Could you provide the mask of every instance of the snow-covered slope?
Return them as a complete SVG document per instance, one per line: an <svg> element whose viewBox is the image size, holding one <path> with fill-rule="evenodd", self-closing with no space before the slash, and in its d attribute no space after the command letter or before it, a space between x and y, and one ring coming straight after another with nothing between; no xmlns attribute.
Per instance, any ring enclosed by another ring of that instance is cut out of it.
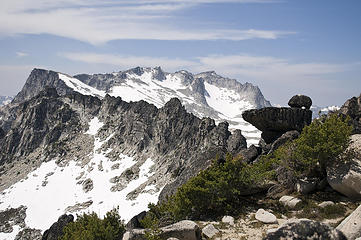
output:
<svg viewBox="0 0 361 240"><path fill-rule="evenodd" d="M0 96L0 106L6 105L10 103L12 101L13 97L11 96Z"/></svg>
<svg viewBox="0 0 361 240"><path fill-rule="evenodd" d="M116 161L112 161L105 156L113 149L108 149L105 151L100 150L101 146L109 140L112 136L111 134L106 140L102 141L97 137L97 133L103 125L96 116L89 122L89 130L85 133L94 136L94 148L89 161L85 166L76 161L71 161L64 166L59 166L55 159L51 161L42 163L40 167L28 174L26 178L15 184L3 191L0 200L0 210L4 210L8 208L17 208L21 206L26 206L26 216L25 223L27 227L37 229L44 231L61 215L65 213L79 214L83 212L89 212L94 211L100 216L104 216L107 211L119 206L122 218L127 221L132 217L142 211L146 210L149 203L156 203L161 189L153 185L147 185L144 189L135 199L129 198L128 194L135 190L149 179L153 174L151 170L154 163L149 157L139 168L139 178L132 180L120 191L111 191L113 184L111 179L121 175L125 170L130 168L137 163L132 157L121 154ZM0 232L0 239L6 239L13 240L16 235L20 230L20 226L15 225L12 232L7 234ZM84 190L84 185L91 186L89 191Z"/></svg>
<svg viewBox="0 0 361 240"><path fill-rule="evenodd" d="M143 100L153 104L158 107L161 107L172 98L176 97L180 99L182 103L188 111L199 117L210 117L214 119L218 122L225 121L229 122L231 129L241 129L243 134L247 139L249 144L257 144L260 137L260 132L254 127L242 119L242 112L249 109L267 107L271 106L269 102L265 100L259 88L249 83L242 84L235 80L222 77L213 72L207 72L194 75L186 71L181 71L173 73L169 73L163 72L161 68L142 68L139 67L125 71L109 74L81 75L77 75L72 78L63 74L59 74L59 78L65 82L68 87L83 94L98 96L104 96L105 94L120 97L127 102Z"/></svg>

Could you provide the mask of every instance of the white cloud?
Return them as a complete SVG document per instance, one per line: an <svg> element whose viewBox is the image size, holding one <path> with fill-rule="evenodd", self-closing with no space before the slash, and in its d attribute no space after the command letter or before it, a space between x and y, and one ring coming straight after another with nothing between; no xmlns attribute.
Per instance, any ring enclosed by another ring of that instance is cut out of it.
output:
<svg viewBox="0 0 361 240"><path fill-rule="evenodd" d="M16 52L16 56L19 57L24 57L28 56L28 53L22 52Z"/></svg>
<svg viewBox="0 0 361 240"><path fill-rule="evenodd" d="M74 39L95 44L99 44L118 39L145 39L168 40L214 40L218 39L241 40L258 38L265 39L274 39L294 33L289 31L280 31L257 29L212 29L199 27L207 24L203 23L194 22L193 26L181 27L177 22L177 12L201 4L233 2L238 3L269 3L275 1L259 0L187 0L178 1L172 0L163 0L119 1L109 0L105 1L97 0L35 0L31 1L25 0L1 0L0 5L0 35L33 34L50 34Z"/></svg>

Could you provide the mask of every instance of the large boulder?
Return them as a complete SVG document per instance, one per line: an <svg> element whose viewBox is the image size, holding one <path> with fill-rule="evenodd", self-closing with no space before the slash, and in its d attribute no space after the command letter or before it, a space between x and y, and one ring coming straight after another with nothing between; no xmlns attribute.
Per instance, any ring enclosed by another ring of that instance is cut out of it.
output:
<svg viewBox="0 0 361 240"><path fill-rule="evenodd" d="M356 134L356 133L361 134L361 93L359 97L353 97L345 102L343 106L340 108L339 112L350 117L351 118L351 122L353 126L353 133Z"/></svg>
<svg viewBox="0 0 361 240"><path fill-rule="evenodd" d="M61 237L62 237L64 233L63 232L64 227L69 223L74 221L74 216L70 214L69 215L63 214L65 215L60 216L57 222L54 223L49 229L45 231L43 235L42 240L57 240Z"/></svg>
<svg viewBox="0 0 361 240"><path fill-rule="evenodd" d="M312 105L312 101L310 97L303 95L295 95L289 100L288 105L293 108L301 108L310 109L310 108Z"/></svg>
<svg viewBox="0 0 361 240"><path fill-rule="evenodd" d="M256 145L251 145L249 148L241 150L238 155L242 157L242 158L245 162L250 163L252 162L261 154L262 150L261 148L254 146Z"/></svg>
<svg viewBox="0 0 361 240"><path fill-rule="evenodd" d="M192 240L201 240L201 231L199 227L195 222L188 220L184 220L174 224L160 228L159 231L159 235L161 239L167 239L172 238ZM123 237L123 240L144 240L148 239L145 236L147 230L143 229L134 229L125 233Z"/></svg>
<svg viewBox="0 0 361 240"><path fill-rule="evenodd" d="M346 151L341 158L346 158L347 161L341 161L333 160L331 165L330 163L326 169L327 173L327 180L330 186L335 190L341 193L350 198L357 199L361 199L361 134L351 135L351 143L349 147Z"/></svg>
<svg viewBox="0 0 361 240"><path fill-rule="evenodd" d="M146 215L146 211L142 211L142 212L131 218L129 222L126 225L127 228L130 229L138 228L142 228L142 226L140 222L140 221L144 219Z"/></svg>
<svg viewBox="0 0 361 240"><path fill-rule="evenodd" d="M292 220L288 221L281 226L276 230L268 233L264 240L277 240L282 239L297 240L316 239L339 240L348 240L339 230L331 228L330 226L319 222L313 221L306 219L299 219L297 220Z"/></svg>
<svg viewBox="0 0 361 240"><path fill-rule="evenodd" d="M258 210L255 215L255 217L258 221L269 224L270 223L277 223L277 219L275 215L269 212L264 210L265 209L258 209Z"/></svg>
<svg viewBox="0 0 361 240"><path fill-rule="evenodd" d="M230 137L228 138L227 143L227 149L229 153L235 154L239 152L240 150L248 148L247 147L247 145L246 138L242 135L241 130L237 129L236 129Z"/></svg>
<svg viewBox="0 0 361 240"><path fill-rule="evenodd" d="M345 219L338 225L336 229L340 230L349 240L353 240L361 237L361 205Z"/></svg>
<svg viewBox="0 0 361 240"><path fill-rule="evenodd" d="M242 117L248 122L255 126L258 129L262 131L262 137L266 143L271 143L281 136L285 132L293 130L301 131L303 127L310 124L312 120L312 111L307 109L295 108L288 108L284 107L280 108L274 107L267 107L269 108L256 109L248 110L242 113Z"/></svg>

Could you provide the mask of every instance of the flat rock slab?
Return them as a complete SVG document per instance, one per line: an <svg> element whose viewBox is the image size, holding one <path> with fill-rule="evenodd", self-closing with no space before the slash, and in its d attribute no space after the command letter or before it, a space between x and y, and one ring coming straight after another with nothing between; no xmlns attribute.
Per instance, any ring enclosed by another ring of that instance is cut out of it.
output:
<svg viewBox="0 0 361 240"><path fill-rule="evenodd" d="M360 206L338 225L336 229L340 230L348 239L352 240L357 238L361 238L361 204Z"/></svg>
<svg viewBox="0 0 361 240"><path fill-rule="evenodd" d="M219 233L219 230L215 228L213 224L209 224L202 229L202 234L207 238L212 238L217 234Z"/></svg>

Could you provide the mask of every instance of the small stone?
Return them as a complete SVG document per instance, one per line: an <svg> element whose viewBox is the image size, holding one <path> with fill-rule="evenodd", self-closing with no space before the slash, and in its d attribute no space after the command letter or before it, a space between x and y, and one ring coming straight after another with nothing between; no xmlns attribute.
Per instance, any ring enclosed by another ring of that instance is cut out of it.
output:
<svg viewBox="0 0 361 240"><path fill-rule="evenodd" d="M259 209L256 213L255 218L259 221L265 223L277 223L277 219L275 215L269 212L264 210L265 209Z"/></svg>
<svg viewBox="0 0 361 240"><path fill-rule="evenodd" d="M317 205L320 207L323 208L327 206L334 205L335 203L331 201L325 201Z"/></svg>
<svg viewBox="0 0 361 240"><path fill-rule="evenodd" d="M225 216L222 218L222 222L225 223L230 224L228 225L234 226L234 218L231 216Z"/></svg>
<svg viewBox="0 0 361 240"><path fill-rule="evenodd" d="M213 224L208 224L207 226L202 229L202 234L207 238L212 238L217 234L219 233L219 230L215 228Z"/></svg>
<svg viewBox="0 0 361 240"><path fill-rule="evenodd" d="M302 202L303 201L299 199L292 196L286 196L286 195L282 197L279 200L279 202L283 204L283 205L291 208L295 208L298 204Z"/></svg>

